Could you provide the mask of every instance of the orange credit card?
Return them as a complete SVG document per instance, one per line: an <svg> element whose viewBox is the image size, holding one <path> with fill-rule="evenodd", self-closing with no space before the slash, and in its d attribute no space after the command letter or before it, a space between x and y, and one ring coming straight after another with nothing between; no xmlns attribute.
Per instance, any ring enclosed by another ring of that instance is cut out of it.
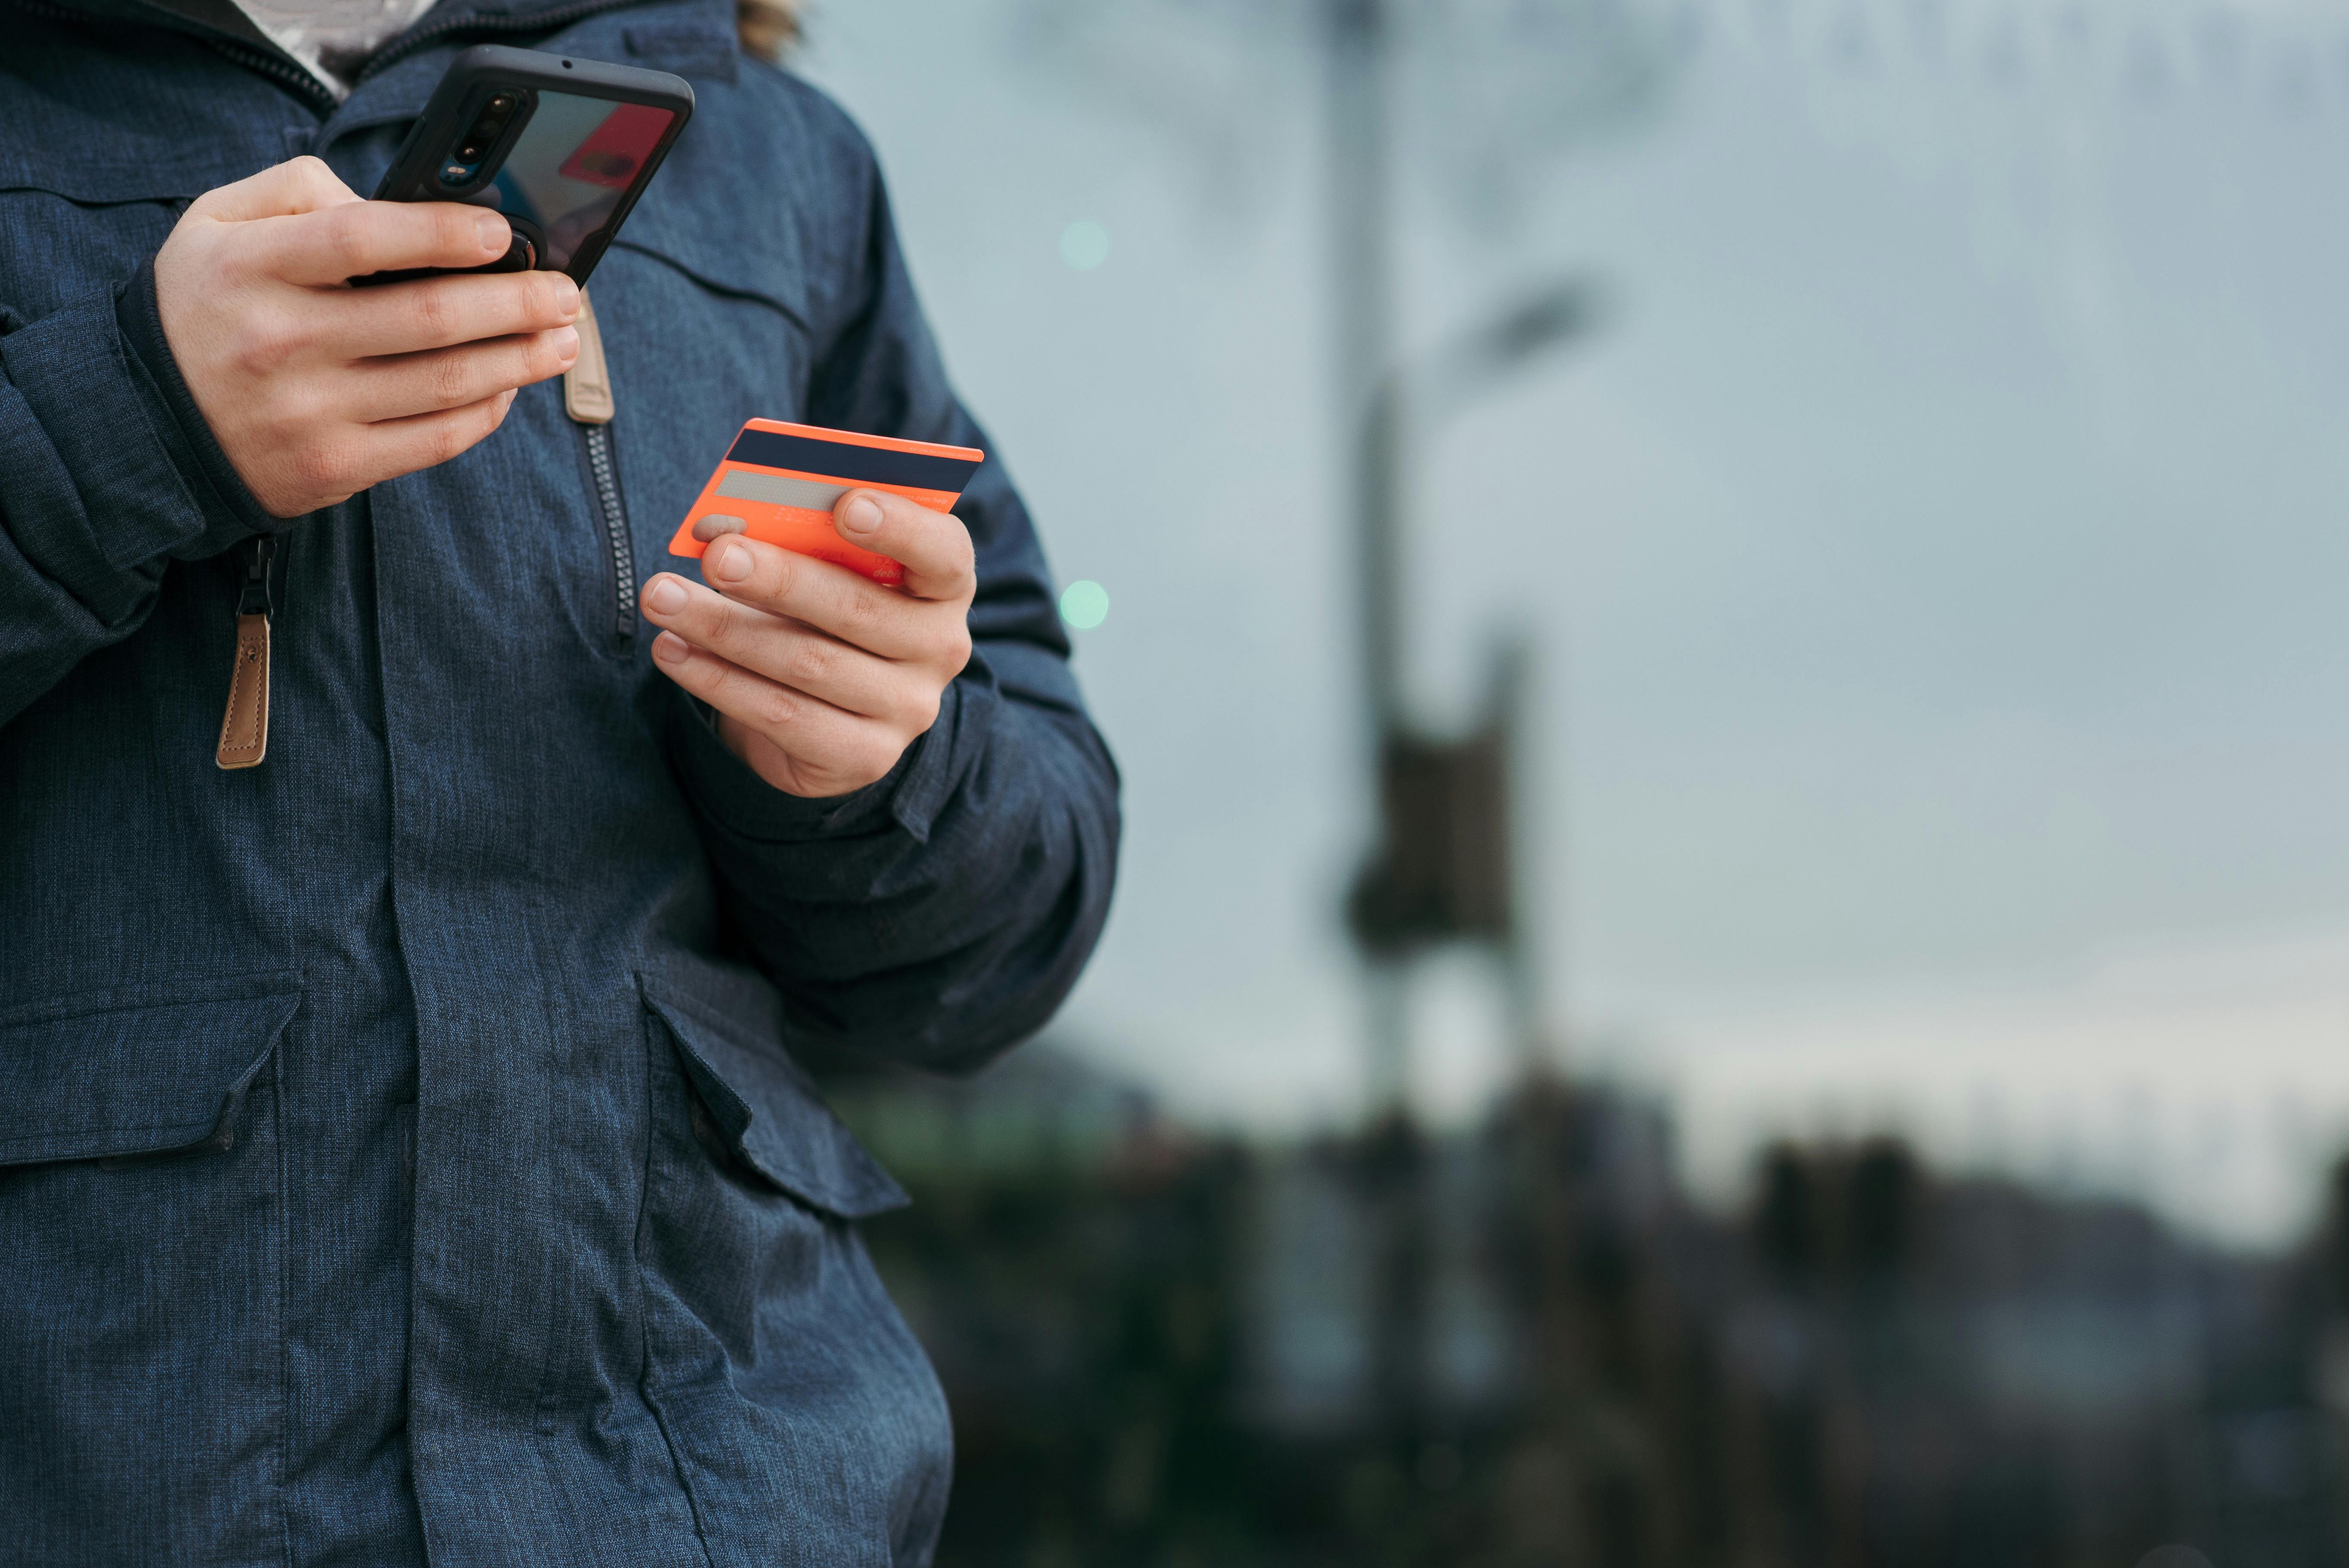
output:
<svg viewBox="0 0 2349 1568"><path fill-rule="evenodd" d="M831 508L849 490L864 488L896 494L938 512L949 511L985 458L980 450L754 418L747 421L670 542L671 554L699 559L715 539L735 532L848 567L888 587L901 584L904 568L894 559L849 544L835 530Z"/></svg>

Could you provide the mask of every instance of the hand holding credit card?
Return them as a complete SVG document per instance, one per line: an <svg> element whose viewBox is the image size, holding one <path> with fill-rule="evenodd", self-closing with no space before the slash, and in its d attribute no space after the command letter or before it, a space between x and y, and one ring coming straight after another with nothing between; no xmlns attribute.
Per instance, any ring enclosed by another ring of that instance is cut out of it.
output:
<svg viewBox="0 0 2349 1568"><path fill-rule="evenodd" d="M752 419L742 429L671 541L674 553L701 559L702 583L666 571L647 581L639 601L647 619L661 629L650 649L654 664L683 691L705 705L719 741L770 785L799 797L835 798L883 779L935 722L971 655L968 613L977 587L972 534L947 511L983 459L977 450Z"/></svg>
<svg viewBox="0 0 2349 1568"><path fill-rule="evenodd" d="M904 569L895 559L847 543L834 527L833 509L851 490L873 490L898 495L933 511L948 512L985 458L978 449L927 443L754 418L747 421L671 540L670 552L677 555L699 559L713 542L738 533L848 567L888 587L901 584Z"/></svg>

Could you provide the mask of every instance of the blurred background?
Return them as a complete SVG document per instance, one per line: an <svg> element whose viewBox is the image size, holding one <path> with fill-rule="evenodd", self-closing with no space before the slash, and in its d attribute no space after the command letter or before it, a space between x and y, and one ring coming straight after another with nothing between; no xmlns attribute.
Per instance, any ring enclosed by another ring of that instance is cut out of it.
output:
<svg viewBox="0 0 2349 1568"><path fill-rule="evenodd" d="M1119 901L1098 959L1052 1033L972 1083L841 1082L835 1100L917 1198L871 1245L949 1387L961 1447L942 1564L2258 1565L2349 1561L2349 11L2259 0L826 0L796 58L874 138L947 363L1038 513L1094 712L1125 768L1128 832Z"/></svg>

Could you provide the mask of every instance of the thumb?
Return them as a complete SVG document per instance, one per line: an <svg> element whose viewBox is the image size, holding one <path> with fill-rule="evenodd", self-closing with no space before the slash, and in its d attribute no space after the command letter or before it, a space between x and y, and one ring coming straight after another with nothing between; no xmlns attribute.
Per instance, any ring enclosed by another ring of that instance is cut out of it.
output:
<svg viewBox="0 0 2349 1568"><path fill-rule="evenodd" d="M305 155L206 193L190 206L189 214L222 222L242 222L305 213L361 200L319 158Z"/></svg>

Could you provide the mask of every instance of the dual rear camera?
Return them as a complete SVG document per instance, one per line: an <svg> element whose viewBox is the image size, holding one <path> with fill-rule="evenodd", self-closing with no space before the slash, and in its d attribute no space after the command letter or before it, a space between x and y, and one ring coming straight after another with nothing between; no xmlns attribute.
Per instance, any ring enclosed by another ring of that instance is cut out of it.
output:
<svg viewBox="0 0 2349 1568"><path fill-rule="evenodd" d="M474 120L451 150L439 175L440 184L456 189L472 182L485 156L496 146L520 105L520 97L512 90L500 90L486 100Z"/></svg>

